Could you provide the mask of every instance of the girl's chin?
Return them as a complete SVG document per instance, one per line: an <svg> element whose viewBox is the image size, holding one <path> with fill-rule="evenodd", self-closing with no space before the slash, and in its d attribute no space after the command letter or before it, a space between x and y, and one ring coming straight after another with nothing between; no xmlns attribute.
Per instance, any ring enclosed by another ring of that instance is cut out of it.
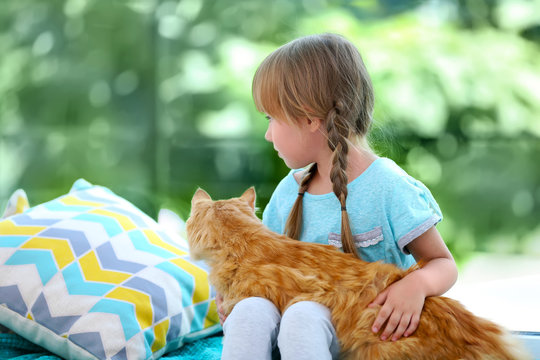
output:
<svg viewBox="0 0 540 360"><path fill-rule="evenodd" d="M286 166L290 169L295 169L294 164L292 164L288 161L285 159L282 158L284 157L281 157L283 160Z"/></svg>
<svg viewBox="0 0 540 360"><path fill-rule="evenodd" d="M292 170L296 169L300 169L305 167L309 165L310 164L295 163L288 161L287 160L282 158L283 159L285 164L288 168Z"/></svg>
<svg viewBox="0 0 540 360"><path fill-rule="evenodd" d="M277 156L281 158L289 169L298 169L303 168L309 165L311 163L300 163L296 161L291 160L286 158L278 151L277 152Z"/></svg>

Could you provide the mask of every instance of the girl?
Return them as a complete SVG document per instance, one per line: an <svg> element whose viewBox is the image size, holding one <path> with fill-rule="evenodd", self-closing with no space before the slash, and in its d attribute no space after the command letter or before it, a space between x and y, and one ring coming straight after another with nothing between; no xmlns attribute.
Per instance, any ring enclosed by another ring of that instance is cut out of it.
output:
<svg viewBox="0 0 540 360"><path fill-rule="evenodd" d="M292 171L280 182L263 214L263 222L272 230L303 241L331 244L368 261L384 261L406 268L421 260L423 267L394 284L376 297L370 306L382 306L371 330L380 333L381 339L395 341L414 332L418 324L425 298L446 292L456 281L457 271L453 258L435 227L442 217L439 207L426 187L408 175L391 160L379 157L367 146L366 135L371 125L374 99L371 81L358 50L348 41L339 35L325 34L299 38L277 49L262 62L253 79L253 97L258 110L266 114L269 122L265 139L273 144L278 154ZM300 302L291 306L281 315L268 299L250 298L238 303L224 322L223 359L268 359L280 352L281 359L336 359L339 355L339 344L326 306L311 302Z"/></svg>

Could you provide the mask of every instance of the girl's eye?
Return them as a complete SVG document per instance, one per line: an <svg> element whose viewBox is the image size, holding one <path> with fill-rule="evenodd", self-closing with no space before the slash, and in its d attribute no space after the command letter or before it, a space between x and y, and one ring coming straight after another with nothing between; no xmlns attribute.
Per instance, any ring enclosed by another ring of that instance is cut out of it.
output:
<svg viewBox="0 0 540 360"><path fill-rule="evenodd" d="M271 119L272 118L268 115L265 115L265 117L269 122Z"/></svg>

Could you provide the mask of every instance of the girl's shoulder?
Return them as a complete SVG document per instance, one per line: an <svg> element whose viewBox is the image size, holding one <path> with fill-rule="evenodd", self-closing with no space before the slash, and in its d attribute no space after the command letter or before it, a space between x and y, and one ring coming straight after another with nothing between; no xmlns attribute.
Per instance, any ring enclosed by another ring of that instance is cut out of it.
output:
<svg viewBox="0 0 540 360"><path fill-rule="evenodd" d="M357 183L364 185L369 182L376 183L387 183L388 181L392 181L408 175L404 170L391 159L382 157L379 157L374 161L358 176L352 181L351 180L351 185Z"/></svg>
<svg viewBox="0 0 540 360"><path fill-rule="evenodd" d="M371 164L369 168L351 183L352 190L357 187L360 188L367 188L390 191L391 192L406 188L419 186L424 187L421 183L410 175L391 159L382 157L380 157Z"/></svg>
<svg viewBox="0 0 540 360"><path fill-rule="evenodd" d="M396 163L392 160L385 157L381 167L380 176L386 178L388 184L395 186L417 185L421 182L409 174L402 168Z"/></svg>
<svg viewBox="0 0 540 360"><path fill-rule="evenodd" d="M372 184L378 184L380 195L395 204L411 204L419 201L423 203L427 203L439 213L440 211L433 196L427 186L420 181L409 174L391 159L385 158L381 158L378 162L376 171L373 171L373 175L370 180Z"/></svg>

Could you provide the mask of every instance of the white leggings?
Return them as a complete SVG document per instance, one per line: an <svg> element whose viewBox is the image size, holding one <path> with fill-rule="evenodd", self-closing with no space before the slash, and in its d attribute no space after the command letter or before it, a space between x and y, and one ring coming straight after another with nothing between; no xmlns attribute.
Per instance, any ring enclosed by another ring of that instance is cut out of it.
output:
<svg viewBox="0 0 540 360"><path fill-rule="evenodd" d="M339 345L332 322L329 309L322 305L311 301L305 301L293 304L280 316L279 310L269 301L263 298L254 297L241 300L234 308L223 325L224 334L222 360L271 360L274 352L274 358L280 354L282 360L311 360L316 359L325 360L337 359L339 355Z"/></svg>

